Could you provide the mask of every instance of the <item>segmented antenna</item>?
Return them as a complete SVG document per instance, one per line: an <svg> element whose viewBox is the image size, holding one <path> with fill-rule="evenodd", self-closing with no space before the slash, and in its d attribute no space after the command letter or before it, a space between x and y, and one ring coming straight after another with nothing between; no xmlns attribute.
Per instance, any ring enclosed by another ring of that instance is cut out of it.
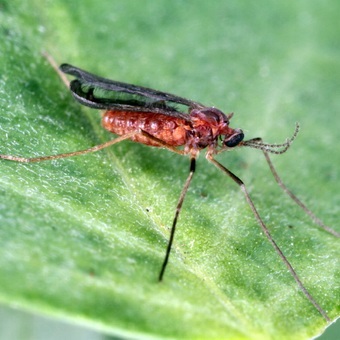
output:
<svg viewBox="0 0 340 340"><path fill-rule="evenodd" d="M262 142L262 138L257 138L246 141L240 143L240 146L245 146L257 149L260 149L267 152L275 154L281 154L287 151L287 150L295 139L299 131L300 127L298 123L296 123L295 131L294 132L291 138L287 139L285 143L279 144L270 144Z"/></svg>

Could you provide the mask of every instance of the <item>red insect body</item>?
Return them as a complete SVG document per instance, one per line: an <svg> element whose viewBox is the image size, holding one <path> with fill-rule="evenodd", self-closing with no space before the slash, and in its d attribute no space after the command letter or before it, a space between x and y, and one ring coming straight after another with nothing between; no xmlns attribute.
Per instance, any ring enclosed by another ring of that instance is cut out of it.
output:
<svg viewBox="0 0 340 340"><path fill-rule="evenodd" d="M131 132L138 132L140 129L144 131L167 144L174 146L180 146L185 144L187 139L187 133L191 128L189 122L183 119L156 113L142 112L138 112L114 111L110 110L105 112L102 122L104 128L113 133L119 135L124 135ZM147 145L159 147L159 144L144 135L138 134L132 138L133 141Z"/></svg>
<svg viewBox="0 0 340 340"><path fill-rule="evenodd" d="M144 131L159 140L170 146L184 146L187 153L194 152L209 146L216 147L218 137L223 135L226 142L233 136L239 135L241 131L238 129L233 129L229 127L229 116L227 116L220 111L214 108L196 108L190 110L189 119L187 120L177 117L151 112L121 111L107 110L103 117L103 127L114 134L121 135L125 135L132 132ZM144 135L137 134L130 138L134 141L148 145L159 147L160 144Z"/></svg>

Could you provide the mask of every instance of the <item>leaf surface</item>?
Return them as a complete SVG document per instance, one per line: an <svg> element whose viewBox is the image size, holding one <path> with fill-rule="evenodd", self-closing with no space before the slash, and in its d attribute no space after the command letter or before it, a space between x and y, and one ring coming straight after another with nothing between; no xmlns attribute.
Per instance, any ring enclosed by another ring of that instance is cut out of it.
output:
<svg viewBox="0 0 340 340"><path fill-rule="evenodd" d="M62 160L29 164L0 161L0 299L3 303L81 323L103 331L128 337L216 338L237 339L307 339L319 333L327 326L323 319L302 294L259 228L239 189L201 156L179 220L174 247L164 281L160 284L157 279L165 251L175 206L188 172L189 160L167 151L126 142L96 153ZM336 148L338 128L334 121L340 108L336 93L339 83L338 3L334 1L313 4L306 1L291 3L280 1L264 7L235 1L197 2L164 1L139 3L133 1L115 2L26 1L0 1L0 105L1 153L30 157L85 149L114 137L101 128L100 113L81 106L74 101L56 73L40 53L47 49L60 63L67 62L108 78L150 87L172 93L235 113L230 126L243 129L247 138L262 136L268 142L282 142L292 133L295 121L301 122L302 131L290 151L272 159L284 180L320 218L336 229L339 215L339 152ZM218 156L219 160L245 181L260 213L280 246L314 297L334 320L339 314L339 249L337 239L320 230L276 186L259 151L240 150Z"/></svg>

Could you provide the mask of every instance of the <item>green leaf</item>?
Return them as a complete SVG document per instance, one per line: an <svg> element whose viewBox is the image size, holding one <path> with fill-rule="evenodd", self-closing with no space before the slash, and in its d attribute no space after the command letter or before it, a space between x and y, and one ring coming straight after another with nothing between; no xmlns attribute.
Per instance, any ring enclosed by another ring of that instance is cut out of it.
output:
<svg viewBox="0 0 340 340"><path fill-rule="evenodd" d="M129 142L124 142L97 153L49 162L23 164L0 161L0 300L5 304L80 323L110 333L128 337L305 339L319 334L326 326L326 322L299 290L295 282L262 233L237 186L200 156L194 179L183 206L170 262L163 282L158 284L157 279L165 251L177 200L188 173L189 159L158 149ZM339 88L339 3L334 0L312 3L308 1L267 3L230 1L146 1L31 1L3 0L0 4L0 105L1 153L29 157L81 150L115 137L101 129L100 113L77 104L40 52L49 51L59 63L67 62L109 78L151 87L182 96L235 113L230 126L244 129L247 138L261 136L268 142L282 142L293 133L295 120L300 122L303 129L288 153L272 158L284 180L318 216L337 229L340 203L339 176L338 127L335 120L340 108L336 94ZM339 315L339 247L336 239L320 229L280 191L272 178L260 151L240 150L221 155L217 158L245 181L260 213L281 248L310 292L333 320Z"/></svg>

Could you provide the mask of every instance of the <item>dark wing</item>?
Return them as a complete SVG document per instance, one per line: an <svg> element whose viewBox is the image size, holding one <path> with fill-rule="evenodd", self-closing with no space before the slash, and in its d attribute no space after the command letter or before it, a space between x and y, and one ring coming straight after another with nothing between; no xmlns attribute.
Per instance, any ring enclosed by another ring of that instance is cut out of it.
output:
<svg viewBox="0 0 340 340"><path fill-rule="evenodd" d="M75 98L81 103L92 108L103 109L111 109L123 111L129 111L152 112L178 117L189 120L187 113L188 108L199 107L205 107L196 102L187 99L163 92L148 88L111 80L94 75L83 70L68 64L61 64L60 71L74 76L78 78L70 82L70 88ZM179 106L185 106L185 111L181 110Z"/></svg>

